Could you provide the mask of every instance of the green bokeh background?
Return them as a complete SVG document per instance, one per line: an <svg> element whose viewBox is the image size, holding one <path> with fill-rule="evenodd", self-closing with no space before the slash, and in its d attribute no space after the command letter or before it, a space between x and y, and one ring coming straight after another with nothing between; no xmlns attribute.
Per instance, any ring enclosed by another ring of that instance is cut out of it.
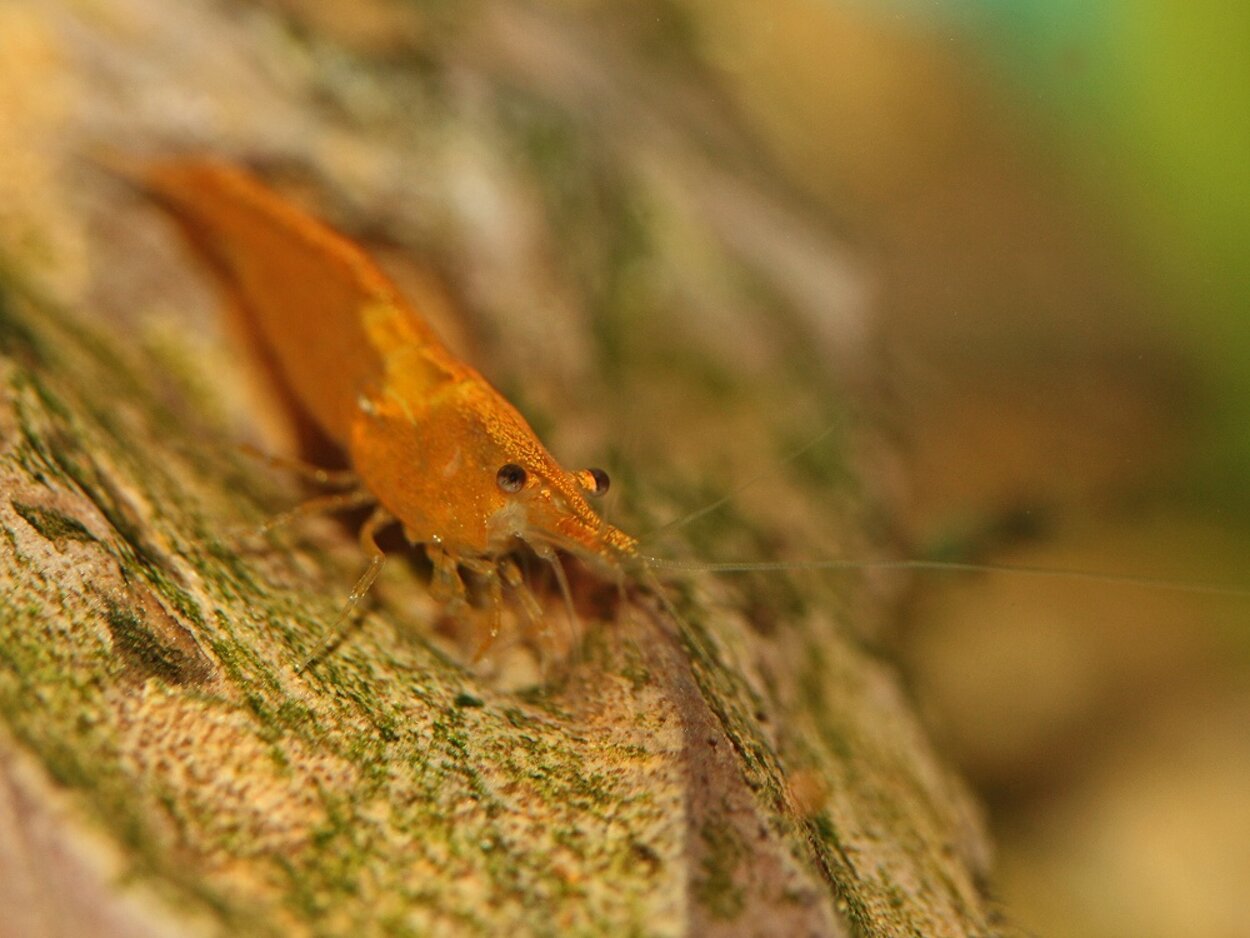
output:
<svg viewBox="0 0 1250 938"><path fill-rule="evenodd" d="M1090 4L1067 0L980 1L974 5L952 2L924 6L927 19L940 10L941 28L958 26L969 31L1015 87L1008 92L1031 102L1036 114L1050 116L1069 169L1122 227L1142 258L1142 277L1154 279L1179 327L1209 381L1205 450L1195 454L1196 485L1229 513L1250 517L1250 363L1250 4L1206 0L1158 2L1123 0Z"/></svg>

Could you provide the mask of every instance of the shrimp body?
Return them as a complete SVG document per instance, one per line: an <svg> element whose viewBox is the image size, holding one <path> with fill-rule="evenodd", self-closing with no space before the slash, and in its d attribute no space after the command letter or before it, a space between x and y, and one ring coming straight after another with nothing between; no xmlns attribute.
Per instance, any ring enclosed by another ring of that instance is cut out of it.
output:
<svg viewBox="0 0 1250 938"><path fill-rule="evenodd" d="M391 518L401 523L409 540L441 553L452 564L497 559L524 541L548 557L556 547L615 566L636 554L636 540L601 520L585 497L606 485L606 477L594 470L572 472L559 465L517 410L474 369L454 357L375 263L357 245L286 201L246 171L214 160L178 159L150 165L139 173L138 183L170 211L231 293L250 330L291 394L326 435L345 450L362 487Z"/></svg>

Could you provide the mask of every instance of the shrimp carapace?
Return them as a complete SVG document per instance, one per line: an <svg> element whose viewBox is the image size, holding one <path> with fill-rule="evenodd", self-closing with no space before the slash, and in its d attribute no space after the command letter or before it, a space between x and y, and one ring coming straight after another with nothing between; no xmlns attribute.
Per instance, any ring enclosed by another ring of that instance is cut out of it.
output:
<svg viewBox="0 0 1250 938"><path fill-rule="evenodd" d="M181 158L158 162L125 174L175 216L192 244L221 280L290 393L331 441L344 449L362 491L379 506L361 536L372 556L372 576L381 562L372 534L387 523L399 521L409 541L427 547L441 589L463 596L460 566L488 579L495 594L503 587L526 589L505 556L522 542L555 564L555 548L616 568L636 554L636 540L600 519L586 498L607 491L608 476L599 469L568 471L553 458L518 411L473 368L454 357L362 248L281 197L249 172L218 160Z"/></svg>

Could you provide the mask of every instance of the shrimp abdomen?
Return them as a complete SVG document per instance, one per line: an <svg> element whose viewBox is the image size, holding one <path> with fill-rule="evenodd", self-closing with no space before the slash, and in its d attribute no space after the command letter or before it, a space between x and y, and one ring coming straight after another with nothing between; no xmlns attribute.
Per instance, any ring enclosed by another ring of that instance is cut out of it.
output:
<svg viewBox="0 0 1250 938"><path fill-rule="evenodd" d="M141 174L140 183L176 217L202 255L233 294L248 331L259 342L292 395L329 437L343 446L347 444L361 391L382 381L385 366L376 335L380 318L391 337L435 346L438 342L402 299L392 283L358 246L276 195L244 171L214 160L168 160L151 165Z"/></svg>

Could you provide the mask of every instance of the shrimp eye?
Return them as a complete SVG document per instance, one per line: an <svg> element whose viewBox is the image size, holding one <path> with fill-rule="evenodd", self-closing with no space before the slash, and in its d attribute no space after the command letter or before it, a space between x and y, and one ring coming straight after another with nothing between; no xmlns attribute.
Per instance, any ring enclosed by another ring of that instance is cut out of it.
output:
<svg viewBox="0 0 1250 938"><path fill-rule="evenodd" d="M610 478L605 470L598 468L589 468L579 473L582 485L589 495L597 497L605 494L610 486Z"/></svg>
<svg viewBox="0 0 1250 938"><path fill-rule="evenodd" d="M519 465L513 463L509 463L502 466L497 472L496 479L497 485L503 492L511 494L518 492L524 487L527 479L527 474L525 469Z"/></svg>

